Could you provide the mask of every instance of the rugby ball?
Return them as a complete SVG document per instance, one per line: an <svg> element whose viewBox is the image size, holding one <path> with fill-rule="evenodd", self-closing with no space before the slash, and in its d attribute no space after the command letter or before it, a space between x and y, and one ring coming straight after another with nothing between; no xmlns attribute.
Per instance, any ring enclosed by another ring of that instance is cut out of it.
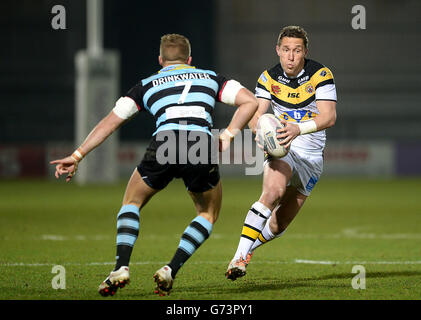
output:
<svg viewBox="0 0 421 320"><path fill-rule="evenodd" d="M268 113L264 114L259 118L256 129L256 134L258 138L259 143L263 146L264 150L270 155L277 158L284 157L288 153L289 149L280 144L279 140L276 138L277 134L277 129L283 128L284 126L276 116Z"/></svg>

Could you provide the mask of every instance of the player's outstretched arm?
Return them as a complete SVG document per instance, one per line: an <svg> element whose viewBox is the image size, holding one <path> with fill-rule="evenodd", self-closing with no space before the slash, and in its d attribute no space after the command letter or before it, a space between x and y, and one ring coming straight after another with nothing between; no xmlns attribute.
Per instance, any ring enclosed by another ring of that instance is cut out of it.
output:
<svg viewBox="0 0 421 320"><path fill-rule="evenodd" d="M235 104L237 108L228 127L231 131L237 132L243 129L252 118L256 112L258 108L258 102L253 93L246 88L242 88L238 93L235 100Z"/></svg>
<svg viewBox="0 0 421 320"><path fill-rule="evenodd" d="M231 141L237 133L243 129L252 118L258 108L258 104L257 100L252 92L247 89L243 87L237 92L235 97L234 104L237 108L229 124L227 129L220 135L220 151L223 151L227 149Z"/></svg>
<svg viewBox="0 0 421 320"><path fill-rule="evenodd" d="M296 136L323 130L333 126L336 121L336 101L324 100L317 100L316 105L320 113L312 120L297 124L299 125L288 122L281 118L280 120L285 126L285 127L276 131L279 133L277 137L286 148L288 148Z"/></svg>
<svg viewBox="0 0 421 320"><path fill-rule="evenodd" d="M270 100L262 98L257 98L258 103L258 107L257 110L248 124L253 133L256 133L256 129L258 121L261 115L265 114L267 111L270 105Z"/></svg>
<svg viewBox="0 0 421 320"><path fill-rule="evenodd" d="M248 124L249 127L256 136L255 139L256 142L258 147L262 150L264 150L263 146L260 141L259 142L258 136L256 133L257 128L257 124L260 117L261 116L266 113L270 105L271 101L267 99L261 98L257 98L258 103L258 107L257 110Z"/></svg>
<svg viewBox="0 0 421 320"><path fill-rule="evenodd" d="M77 170L78 164L87 154L98 146L107 139L108 136L110 135L123 124L125 120L116 115L112 110L108 115L101 120L90 133L80 147L71 155L62 159L54 160L49 163L55 165L56 165L55 177L58 179L62 174L67 174L66 182L69 182Z"/></svg>

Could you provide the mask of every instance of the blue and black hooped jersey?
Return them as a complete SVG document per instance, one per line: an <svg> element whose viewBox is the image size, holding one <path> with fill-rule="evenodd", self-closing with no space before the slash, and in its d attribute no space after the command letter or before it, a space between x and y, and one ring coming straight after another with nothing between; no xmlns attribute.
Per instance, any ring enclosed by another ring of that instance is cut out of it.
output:
<svg viewBox="0 0 421 320"><path fill-rule="evenodd" d="M192 66L184 64L176 64L162 69L157 73L145 79L129 90L126 96L132 98L136 103L139 111L146 110L150 112L154 117L156 122L156 130L153 135L160 131L167 130L176 130L199 131L210 133L213 123L213 113L215 106L215 102L220 101L221 94L227 79L209 70L198 69Z"/></svg>

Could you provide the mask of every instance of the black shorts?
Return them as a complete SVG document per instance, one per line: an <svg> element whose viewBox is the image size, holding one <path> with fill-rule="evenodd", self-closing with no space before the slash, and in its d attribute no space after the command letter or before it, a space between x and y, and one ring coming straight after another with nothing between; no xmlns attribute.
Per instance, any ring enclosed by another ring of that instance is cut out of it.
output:
<svg viewBox="0 0 421 320"><path fill-rule="evenodd" d="M138 171L147 185L156 190L160 190L166 187L173 178L182 178L187 189L192 192L204 192L215 187L218 183L220 179L219 168L215 160L215 151L214 138L205 133L199 134L196 140L191 141L184 139L179 139L181 133L177 131L171 131L175 136L176 140L168 142L168 140L156 141L163 138L157 138L159 133L153 137L149 145L141 162L137 167ZM190 159L186 156L193 151L199 151L198 145L204 147L200 151L206 152L199 158L203 161L197 161L198 158ZM169 154L174 154L175 158L170 159Z"/></svg>

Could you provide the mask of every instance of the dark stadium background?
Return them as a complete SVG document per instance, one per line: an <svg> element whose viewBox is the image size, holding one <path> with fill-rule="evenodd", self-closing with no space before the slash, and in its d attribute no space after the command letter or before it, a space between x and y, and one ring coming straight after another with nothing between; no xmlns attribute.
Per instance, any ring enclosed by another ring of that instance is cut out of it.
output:
<svg viewBox="0 0 421 320"><path fill-rule="evenodd" d="M73 140L74 124L74 80L75 76L74 57L77 51L86 48L86 7L85 0L68 1L17 1L7 0L1 2L1 30L3 42L1 65L1 109L0 138L2 143L43 143L47 141ZM181 33L189 37L192 43L195 63L208 68L213 66L213 43L212 34L214 9L211 1L186 1L185 5L172 7L167 10L162 10L162 2L120 1L106 0L104 4L104 47L110 49L119 49L121 56L121 95L139 80L159 70L158 60L160 37L166 33ZM149 138L152 132L153 121L144 121L140 130L137 120L121 129L121 138L131 140L141 138ZM57 4L61 4L66 8L67 30L53 30L51 26L52 13L51 8ZM185 11L195 12L185 17Z"/></svg>

